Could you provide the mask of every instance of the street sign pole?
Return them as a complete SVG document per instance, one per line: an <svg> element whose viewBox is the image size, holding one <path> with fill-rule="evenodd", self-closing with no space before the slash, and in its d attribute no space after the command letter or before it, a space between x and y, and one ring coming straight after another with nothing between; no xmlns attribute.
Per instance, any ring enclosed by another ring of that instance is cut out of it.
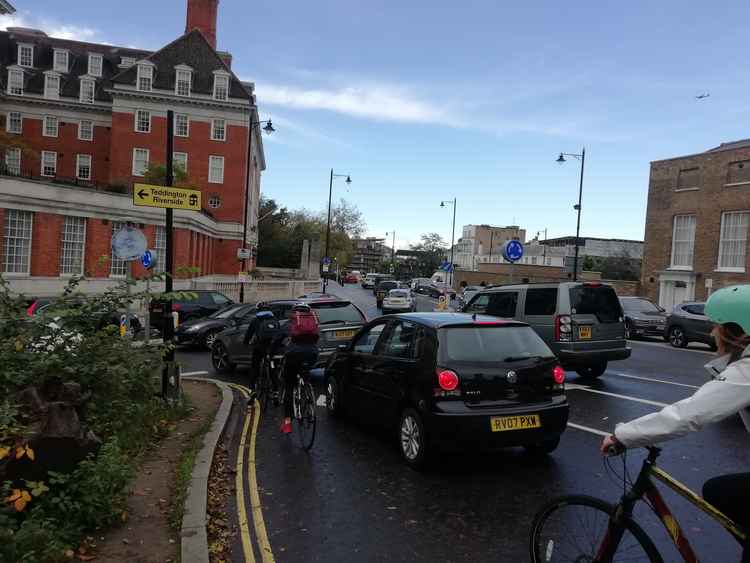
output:
<svg viewBox="0 0 750 563"><path fill-rule="evenodd" d="M163 322L163 341L166 346L162 376L162 395L165 400L168 396L170 391L170 377L175 376L174 389L179 391L180 381L175 369L174 338L174 324L172 316L172 299L170 298L164 303ZM169 294L173 291L174 263L173 209L166 208L166 226L165 230L166 238L165 270L166 268L165 292ZM166 187L172 187L174 180L173 176L174 122L174 113L171 109L167 111L166 164Z"/></svg>

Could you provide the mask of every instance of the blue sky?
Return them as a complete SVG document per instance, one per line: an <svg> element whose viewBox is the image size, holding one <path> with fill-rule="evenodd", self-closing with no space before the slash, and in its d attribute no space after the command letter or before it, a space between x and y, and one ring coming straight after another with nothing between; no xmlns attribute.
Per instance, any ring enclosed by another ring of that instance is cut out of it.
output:
<svg viewBox="0 0 750 563"><path fill-rule="evenodd" d="M576 161L556 165L557 153L587 150L582 235L641 239L643 232L650 161L702 151L723 142L750 136L750 75L746 58L750 2L634 1L523 2L422 0L359 2L348 0L221 0L218 35L219 48L233 52L235 73L256 83L262 117L272 116L278 132L265 143L269 167L263 178L263 193L292 208L322 209L326 206L329 170L351 174L354 184L336 183L334 197L344 197L361 208L372 236L396 229L398 248L418 240L420 233L437 231L450 240L450 211L439 208L440 200L458 197L457 234L464 223L519 224L531 235L547 227L549 236L574 235L579 166ZM18 23L42 28L54 35L156 49L183 32L186 0L75 0L15 0ZM693 97L705 91L712 95L701 102Z"/></svg>

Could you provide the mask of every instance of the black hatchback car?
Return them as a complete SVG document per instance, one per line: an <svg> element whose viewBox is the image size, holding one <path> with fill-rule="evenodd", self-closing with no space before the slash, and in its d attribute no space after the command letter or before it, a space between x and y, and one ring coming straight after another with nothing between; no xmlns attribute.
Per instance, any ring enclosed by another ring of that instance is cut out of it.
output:
<svg viewBox="0 0 750 563"><path fill-rule="evenodd" d="M416 468L422 466L434 450L452 450L469 446L483 449L522 446L533 452L552 453L566 427L569 409L564 386L565 374L554 354L533 329L524 323L485 316L450 313L408 313L378 318L363 328L349 345L341 348L328 365L325 374L327 409L331 415L347 414L396 429L401 453L407 464Z"/></svg>
<svg viewBox="0 0 750 563"><path fill-rule="evenodd" d="M232 304L204 318L195 318L179 324L174 333L175 339L178 344L201 346L211 349L215 341L217 334L226 329L245 323L249 323L255 312L255 305L247 304Z"/></svg>

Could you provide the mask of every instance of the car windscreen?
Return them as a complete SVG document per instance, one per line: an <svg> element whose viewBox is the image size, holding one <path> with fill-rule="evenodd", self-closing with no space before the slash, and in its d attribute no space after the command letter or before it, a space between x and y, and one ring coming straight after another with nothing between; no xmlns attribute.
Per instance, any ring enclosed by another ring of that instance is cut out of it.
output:
<svg viewBox="0 0 750 563"><path fill-rule="evenodd" d="M651 302L645 299L623 299L621 302L624 311L631 313L637 313L641 312L643 313L660 312L659 308Z"/></svg>
<svg viewBox="0 0 750 563"><path fill-rule="evenodd" d="M570 288L569 292L570 296L571 313L575 315L594 315L600 323L614 323L619 321L622 315L622 309L619 301L614 291L611 287L602 285L589 285L585 284Z"/></svg>
<svg viewBox="0 0 750 563"><path fill-rule="evenodd" d="M331 324L339 322L360 323L364 323L366 320L357 308L353 304L344 302L333 302L331 303L314 303L310 305L318 316L320 325Z"/></svg>
<svg viewBox="0 0 750 563"><path fill-rule="evenodd" d="M409 292L406 290L394 289L390 291L389 290L388 297L391 298L406 298L409 296Z"/></svg>
<svg viewBox="0 0 750 563"><path fill-rule="evenodd" d="M487 362L491 363L512 361L525 358L551 358L555 356L549 348L530 326L518 326L487 325L489 326L466 326L448 327L441 329L440 350L443 361L453 362Z"/></svg>
<svg viewBox="0 0 750 563"><path fill-rule="evenodd" d="M224 319L228 318L232 316L239 310L245 307L245 305L230 305L220 310L209 316L209 318L216 319Z"/></svg>
<svg viewBox="0 0 750 563"><path fill-rule="evenodd" d="M398 283L394 281L383 281L378 285L378 289L381 290L389 290L394 289L398 287Z"/></svg>

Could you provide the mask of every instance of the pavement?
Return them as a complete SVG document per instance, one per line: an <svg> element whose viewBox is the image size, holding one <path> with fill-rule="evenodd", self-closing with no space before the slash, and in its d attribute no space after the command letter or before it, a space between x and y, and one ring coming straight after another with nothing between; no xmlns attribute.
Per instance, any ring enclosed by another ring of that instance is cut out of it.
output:
<svg viewBox="0 0 750 563"><path fill-rule="evenodd" d="M253 479L244 479L244 485L257 488L258 508L245 494L234 518L249 514L248 540L258 561L302 562L313 561L528 561L528 533L535 511L547 500L556 495L574 493L590 494L614 502L622 492L622 473L625 468L635 476L643 460L643 451L631 451L624 462L620 457L607 469L597 449L603 435L612 431L616 423L659 410L664 405L689 396L708 379L703 366L713 355L700 345L681 351L655 341L632 341L633 354L628 360L611 363L606 373L594 383L583 382L573 373L568 373L567 388L571 406L570 423L557 450L547 458L533 459L517 448L486 456L472 452L442 458L433 469L420 474L406 467L400 459L394 435L357 423L329 419L320 406L315 444L308 455L297 446L295 435L283 436L278 431L281 412L272 410L251 425L236 408L227 426L231 454L244 459L248 446L239 447L243 425L255 429L252 438ZM750 464L748 435L737 416L664 446L659 465L698 493L705 479L724 473L747 471ZM721 528L669 490L661 491L701 560L720 562L739 561L740 548ZM680 559L664 530L645 505L640 505L635 515L662 552L666 562ZM207 351L179 350L183 371L239 383L247 381L242 371L221 379L212 372ZM371 319L379 315L371 292L355 286L331 286L329 290L355 301ZM251 561L238 538L233 561ZM433 310L437 301L420 296L418 310Z"/></svg>

